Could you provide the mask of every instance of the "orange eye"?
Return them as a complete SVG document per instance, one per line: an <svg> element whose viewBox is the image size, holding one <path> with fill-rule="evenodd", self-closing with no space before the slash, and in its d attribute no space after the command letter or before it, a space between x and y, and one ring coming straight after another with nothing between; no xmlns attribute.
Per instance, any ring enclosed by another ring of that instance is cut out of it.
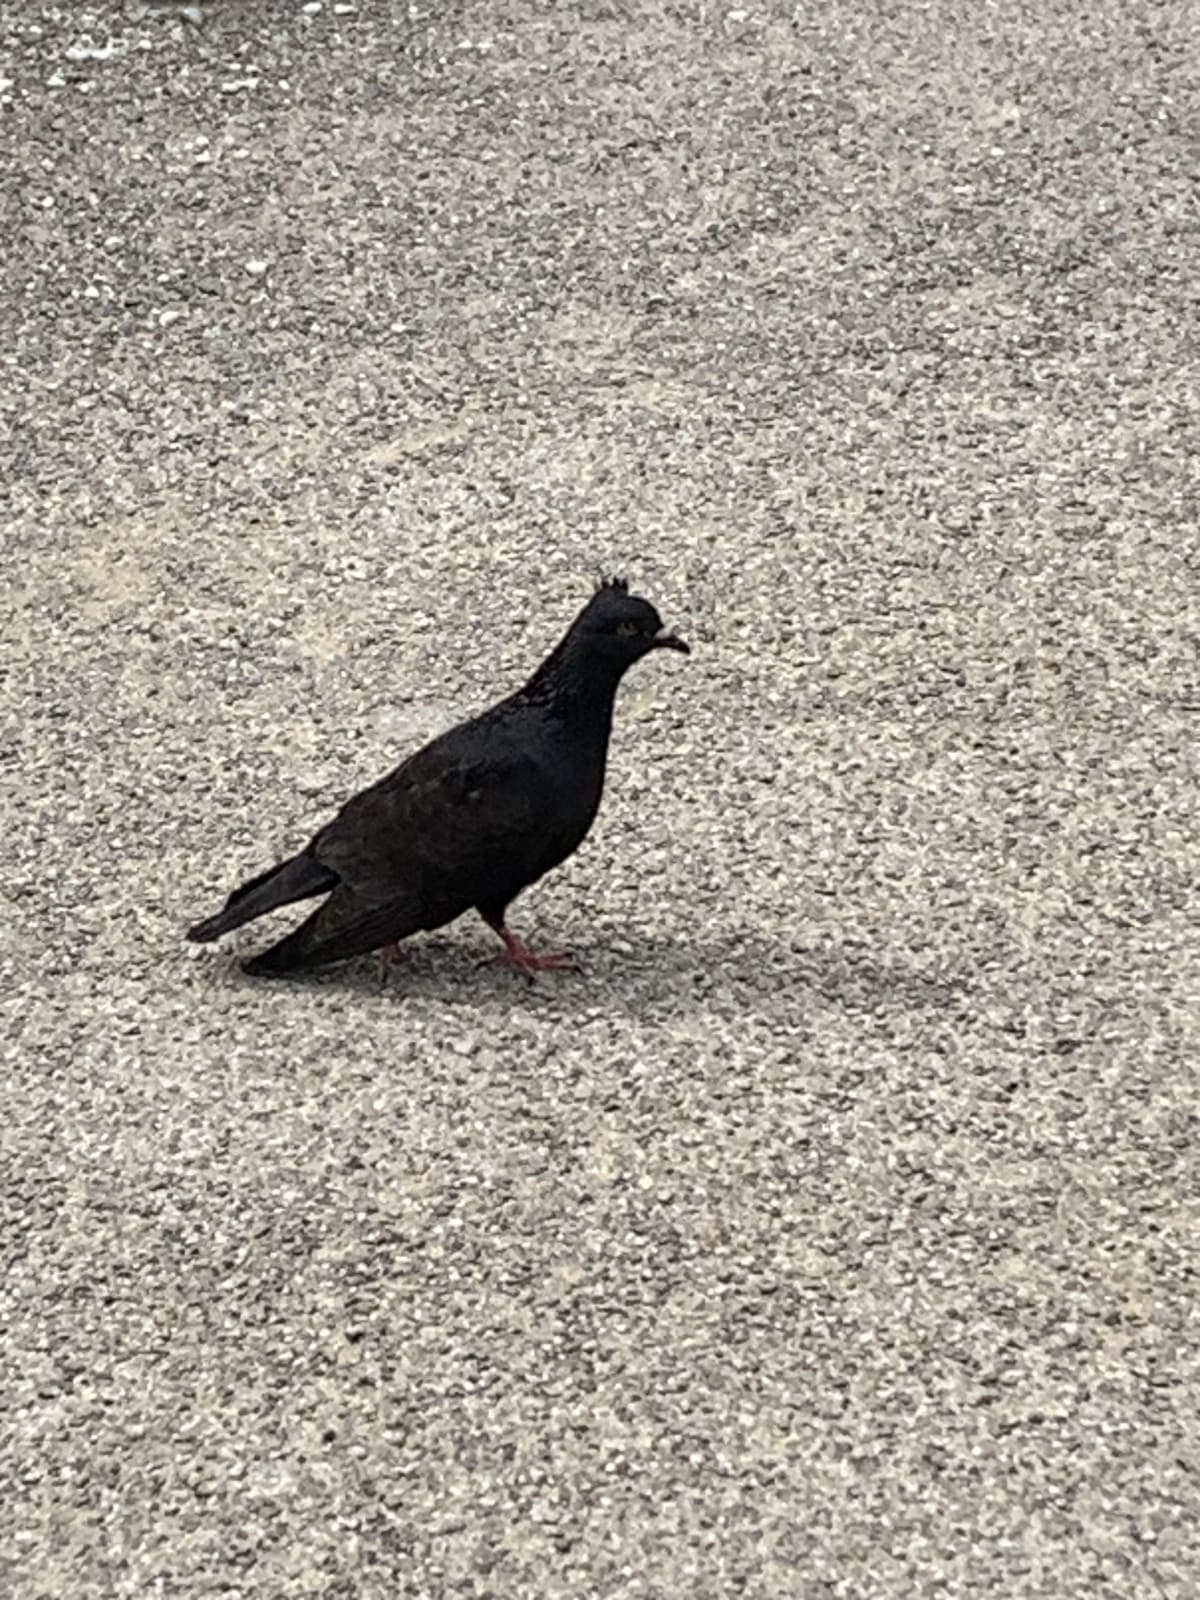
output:
<svg viewBox="0 0 1200 1600"><path fill-rule="evenodd" d="M629 621L618 622L615 630L618 635L627 637L637 635L640 631L636 624Z"/></svg>

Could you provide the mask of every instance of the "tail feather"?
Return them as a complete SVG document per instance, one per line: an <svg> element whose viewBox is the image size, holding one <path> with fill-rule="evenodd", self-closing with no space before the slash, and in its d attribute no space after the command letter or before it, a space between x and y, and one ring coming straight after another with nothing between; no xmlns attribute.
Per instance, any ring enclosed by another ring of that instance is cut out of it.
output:
<svg viewBox="0 0 1200 1600"><path fill-rule="evenodd" d="M246 973L257 976L279 976L305 969L320 963L312 959L311 948L316 922L322 908L312 914L297 928L273 945L242 962L242 968Z"/></svg>
<svg viewBox="0 0 1200 1600"><path fill-rule="evenodd" d="M233 891L220 912L197 923L188 930L186 937L192 942L209 942L229 931L281 906L331 890L338 884L338 875L307 853L302 853L256 876Z"/></svg>
<svg viewBox="0 0 1200 1600"><path fill-rule="evenodd" d="M298 927L274 945L242 963L244 972L259 976L279 976L362 955L404 938L430 924L427 912L419 897L399 891L385 899L366 899L342 886Z"/></svg>

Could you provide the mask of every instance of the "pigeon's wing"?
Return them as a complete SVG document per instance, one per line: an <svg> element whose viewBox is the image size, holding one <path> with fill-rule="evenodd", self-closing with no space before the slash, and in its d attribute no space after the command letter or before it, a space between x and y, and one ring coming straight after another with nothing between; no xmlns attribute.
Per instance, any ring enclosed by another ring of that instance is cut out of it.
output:
<svg viewBox="0 0 1200 1600"><path fill-rule="evenodd" d="M435 927L510 887L514 893L534 871L541 851L548 781L542 765L527 752L509 747L479 751L435 744L416 754L381 782L352 799L314 842L314 854L340 877L346 900L335 917L341 895L335 894L317 916L341 923L342 916L376 928L390 905L407 928ZM381 943L401 932L385 930Z"/></svg>
<svg viewBox="0 0 1200 1600"><path fill-rule="evenodd" d="M352 799L309 847L323 866L339 875L336 889L295 932L247 964L248 972L279 973L332 962L367 953L422 929L438 927L475 905L506 901L536 873L543 850L545 779L540 765L527 755L514 752L476 756L437 751L427 760L423 751L379 784Z"/></svg>
<svg viewBox="0 0 1200 1600"><path fill-rule="evenodd" d="M365 953L402 938L424 926L422 908L413 898L404 896L373 902L345 886L339 886L323 905L283 939L243 964L246 971L258 976L292 972Z"/></svg>

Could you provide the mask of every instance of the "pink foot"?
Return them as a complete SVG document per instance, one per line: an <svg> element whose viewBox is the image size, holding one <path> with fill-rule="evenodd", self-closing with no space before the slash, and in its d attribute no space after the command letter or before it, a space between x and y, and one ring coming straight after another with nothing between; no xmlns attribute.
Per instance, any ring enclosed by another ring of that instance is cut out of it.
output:
<svg viewBox="0 0 1200 1600"><path fill-rule="evenodd" d="M394 941L382 946L379 951L380 963L380 975L382 979L386 974L388 967L405 959L405 954L398 942Z"/></svg>
<svg viewBox="0 0 1200 1600"><path fill-rule="evenodd" d="M505 951L486 961L485 965L513 967L532 984L538 971L579 971L578 962L568 953L535 953L504 925L500 924L494 928L505 944Z"/></svg>

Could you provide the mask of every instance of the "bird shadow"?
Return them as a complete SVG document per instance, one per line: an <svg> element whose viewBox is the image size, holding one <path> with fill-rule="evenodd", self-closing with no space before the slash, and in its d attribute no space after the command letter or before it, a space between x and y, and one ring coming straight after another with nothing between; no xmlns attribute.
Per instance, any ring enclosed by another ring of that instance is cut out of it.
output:
<svg viewBox="0 0 1200 1600"><path fill-rule="evenodd" d="M949 1007L969 989L965 977L930 973L875 958L865 944L849 941L807 945L784 934L771 936L734 930L716 937L640 933L622 929L607 936L603 931L571 946L579 971L543 973L530 985L511 969L492 966L481 947L437 936L405 943L399 960L385 968L374 956L278 981L310 987L330 986L365 995L394 994L397 1000L418 999L488 1011L507 1001L566 1014L602 1005L634 1014L703 1011L773 1014L810 996L853 1010L872 1011L884 1006ZM244 982L259 985L261 981L237 974Z"/></svg>

